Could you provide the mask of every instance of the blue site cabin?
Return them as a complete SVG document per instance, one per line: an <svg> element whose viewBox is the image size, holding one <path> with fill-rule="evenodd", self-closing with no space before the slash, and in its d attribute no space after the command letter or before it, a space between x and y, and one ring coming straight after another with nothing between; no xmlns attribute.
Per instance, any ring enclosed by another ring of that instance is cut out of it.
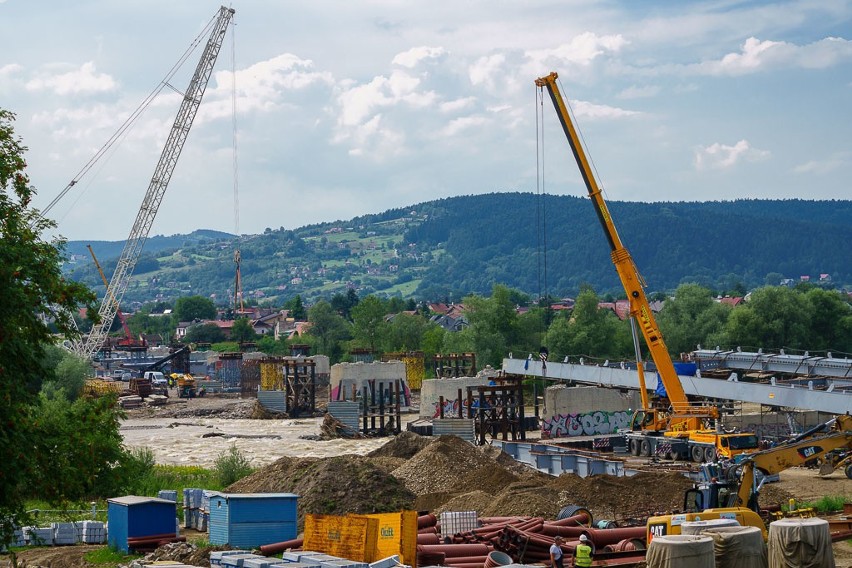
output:
<svg viewBox="0 0 852 568"><path fill-rule="evenodd" d="M210 492L209 542L214 545L230 545L231 547L249 549L268 544L294 539L297 535L297 495L289 493L249 493L245 494Z"/></svg>
<svg viewBox="0 0 852 568"><path fill-rule="evenodd" d="M132 538L170 534L176 535L176 502L168 500L150 497L138 496L125 496L108 500L108 543L110 547L125 553L129 552L128 539Z"/></svg>

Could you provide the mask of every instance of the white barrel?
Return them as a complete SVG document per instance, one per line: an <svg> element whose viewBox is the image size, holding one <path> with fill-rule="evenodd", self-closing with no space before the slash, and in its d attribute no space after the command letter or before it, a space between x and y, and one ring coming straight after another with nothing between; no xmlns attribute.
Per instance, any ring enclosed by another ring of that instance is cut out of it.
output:
<svg viewBox="0 0 852 568"><path fill-rule="evenodd" d="M648 568L715 568L715 563L713 539L708 536L696 535L665 535L654 537L647 549L646 561Z"/></svg>
<svg viewBox="0 0 852 568"><path fill-rule="evenodd" d="M713 538L714 544L714 552L716 560L716 568L768 568L767 547L763 537L763 532L760 528L752 526L738 526L736 527L719 527L707 529L700 534Z"/></svg>
<svg viewBox="0 0 852 568"><path fill-rule="evenodd" d="M835 568L831 537L828 523L825 519L813 518L789 518L772 522L769 527L768 550L769 568Z"/></svg>
<svg viewBox="0 0 852 568"><path fill-rule="evenodd" d="M729 527L734 527L739 526L739 522L735 519L730 519L720 518L718 519L713 519L683 522L681 525L681 534L696 535L701 534L701 532L710 528Z"/></svg>

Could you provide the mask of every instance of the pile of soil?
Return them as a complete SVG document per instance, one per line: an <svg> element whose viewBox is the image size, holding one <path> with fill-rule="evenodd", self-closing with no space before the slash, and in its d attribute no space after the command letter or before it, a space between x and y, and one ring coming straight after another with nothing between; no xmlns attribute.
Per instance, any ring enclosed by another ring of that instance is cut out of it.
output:
<svg viewBox="0 0 852 568"><path fill-rule="evenodd" d="M413 508L416 495L404 486L402 482L372 462L371 458L355 455L343 455L330 458L296 458L284 457L228 487L225 491L237 493L290 492L299 495L298 506L300 527L305 514L366 514L398 511Z"/></svg>
<svg viewBox="0 0 852 568"><path fill-rule="evenodd" d="M502 467L483 452L460 438L453 436L438 436L392 473L395 477L401 480L407 488L419 495L423 494L449 491L458 493L465 492L467 483L470 490L480 488L482 484L477 482L475 487L470 487L469 473L487 466L498 468Z"/></svg>
<svg viewBox="0 0 852 568"><path fill-rule="evenodd" d="M431 443L430 439L408 431L404 431L379 448L367 454L367 456L372 458L385 457L390 457L407 459L411 458Z"/></svg>

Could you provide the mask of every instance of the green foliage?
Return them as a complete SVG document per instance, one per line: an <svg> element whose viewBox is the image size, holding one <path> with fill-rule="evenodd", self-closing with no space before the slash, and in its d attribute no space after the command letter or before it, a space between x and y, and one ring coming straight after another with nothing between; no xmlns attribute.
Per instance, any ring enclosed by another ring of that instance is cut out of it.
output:
<svg viewBox="0 0 852 568"><path fill-rule="evenodd" d="M387 312L383 302L372 294L360 300L351 310L351 315L353 322L353 334L355 342L359 342L361 347L369 347L372 351L376 352L387 333L389 325L384 319Z"/></svg>
<svg viewBox="0 0 852 568"><path fill-rule="evenodd" d="M111 568L130 563L133 559L141 558L143 555L134 554L126 555L107 546L84 553L84 559L87 563L105 567L106 568Z"/></svg>
<svg viewBox="0 0 852 568"><path fill-rule="evenodd" d="M338 362L342 354L341 342L350 338L351 334L349 325L345 319L335 311L329 303L324 301L319 301L309 310L308 320L311 324L306 333L316 340L316 353L328 355L332 363Z"/></svg>
<svg viewBox="0 0 852 568"><path fill-rule="evenodd" d="M214 323L209 322L202 324L196 324L189 327L184 338L184 342L197 343L217 343L225 341L226 335L222 329Z"/></svg>
<svg viewBox="0 0 852 568"><path fill-rule="evenodd" d="M215 469L220 485L226 487L252 473L253 469L248 460L236 446L237 445L233 444L227 449L218 454L215 463Z"/></svg>
<svg viewBox="0 0 852 568"><path fill-rule="evenodd" d="M93 375L91 363L67 350L54 345L48 345L45 349L45 367L49 372L42 386L42 392L50 398L54 398L61 392L62 396L72 401L78 398L86 379Z"/></svg>
<svg viewBox="0 0 852 568"><path fill-rule="evenodd" d="M122 446L122 440L119 430L119 413L114 395L97 398L80 398L71 403L63 397L51 398L41 397L38 404L32 408L33 426L27 446L37 469L30 474L24 494L36 496L52 502L63 502L119 494L125 488L128 474L134 471L132 461Z"/></svg>
<svg viewBox="0 0 852 568"><path fill-rule="evenodd" d="M27 486L39 472L42 457L33 447L39 428L37 408L42 404L38 396L43 378L51 373L45 368L44 347L52 342L51 329L74 336L73 314L82 305L94 313L94 295L81 284L64 279L60 269L62 257L60 240L49 242L42 239L41 234L55 226L53 222L42 218L30 205L35 192L26 173L25 149L13 128L14 114L0 109L0 418L0 509L0 542L7 542L11 535L11 523L20 520L24 512L24 500ZM52 320L50 328L42 317L50 313ZM90 461L99 462L100 455L93 453ZM51 466L45 466L56 475L57 470Z"/></svg>
<svg viewBox="0 0 852 568"><path fill-rule="evenodd" d="M246 318L240 318L235 320L231 330L231 340L240 343L247 342L251 342L256 339L257 335L251 325L250 321Z"/></svg>
<svg viewBox="0 0 852 568"><path fill-rule="evenodd" d="M822 514L835 513L843 510L844 506L848 499L842 495L826 495L815 501L811 502L799 502L795 504L798 509L812 508L816 509L818 513ZM790 509L788 505L784 504L781 509L788 513Z"/></svg>
<svg viewBox="0 0 852 568"><path fill-rule="evenodd" d="M546 335L546 343L550 350L551 360L556 360L566 356L586 356L615 359L630 357L633 351L629 322L621 321L611 310L598 308L599 298L592 289L586 289L578 295L570 319L558 316L551 325Z"/></svg>
<svg viewBox="0 0 852 568"><path fill-rule="evenodd" d="M193 466L155 465L132 479L128 492L139 495L156 496L161 489L176 489L180 495L184 488L194 488L201 487L211 490L220 490L224 488L220 481L220 476L216 470Z"/></svg>
<svg viewBox="0 0 852 568"><path fill-rule="evenodd" d="M307 315L307 312L303 304L302 296L298 294L284 303L283 309L289 310L289 317L293 317L295 321L304 321Z"/></svg>
<svg viewBox="0 0 852 568"><path fill-rule="evenodd" d="M657 318L660 329L670 353L685 353L696 349L698 344L714 344L722 339L722 334L731 311L728 305L716 302L708 289L696 284L684 284L678 287L673 298L667 299L663 309Z"/></svg>
<svg viewBox="0 0 852 568"><path fill-rule="evenodd" d="M175 304L173 315L173 322L191 322L195 320L208 320L215 319L217 313L215 305L210 299L199 295L187 296L178 298Z"/></svg>
<svg viewBox="0 0 852 568"><path fill-rule="evenodd" d="M765 347L772 348L808 347L810 324L810 315L808 303L805 295L785 287L765 287L754 291L748 302L732 312L725 330L727 343L750 349Z"/></svg>

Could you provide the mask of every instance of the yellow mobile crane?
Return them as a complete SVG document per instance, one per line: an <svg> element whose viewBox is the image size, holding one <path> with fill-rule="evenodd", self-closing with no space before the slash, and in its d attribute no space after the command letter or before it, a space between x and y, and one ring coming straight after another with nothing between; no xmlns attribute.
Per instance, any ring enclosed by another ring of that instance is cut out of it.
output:
<svg viewBox="0 0 852 568"><path fill-rule="evenodd" d="M728 458L758 449L758 437L753 434L726 434L718 431L719 412L717 406L694 404L688 400L651 309L644 290L645 284L630 254L622 243L567 108L557 84L558 76L555 72L535 80L536 86L547 91L552 101L577 163L611 250L611 257L628 298L640 387L642 407L632 416L630 431L626 434L632 454L648 456L654 454L673 459L684 458L699 462L716 460L718 456ZM669 403L668 407L651 406L646 388L641 353L636 332L637 322L665 389ZM711 422L716 423L717 431L706 427Z"/></svg>

